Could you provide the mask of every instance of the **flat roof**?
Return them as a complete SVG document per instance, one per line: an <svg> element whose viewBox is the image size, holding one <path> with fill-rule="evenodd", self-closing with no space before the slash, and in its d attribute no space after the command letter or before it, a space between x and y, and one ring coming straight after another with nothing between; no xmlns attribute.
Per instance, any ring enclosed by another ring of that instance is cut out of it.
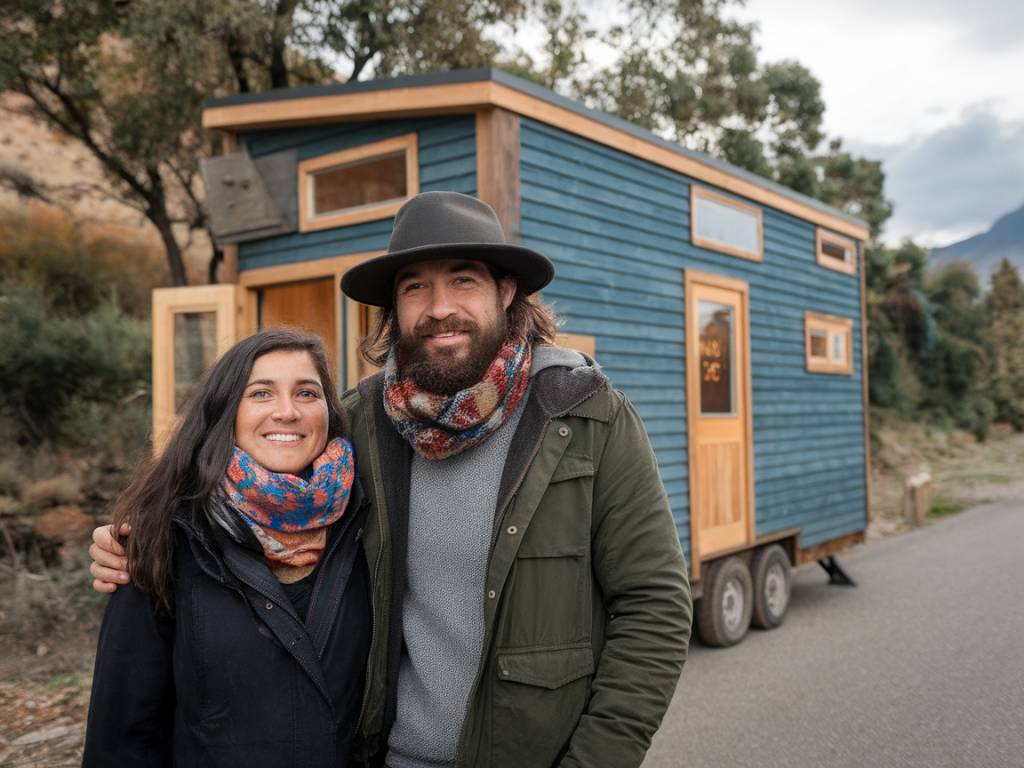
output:
<svg viewBox="0 0 1024 768"><path fill-rule="evenodd" d="M533 118L723 187L727 190L826 226L863 241L869 236L869 227L863 220L741 168L667 140L624 119L593 109L537 84L495 68L479 68L374 80L287 88L211 99L204 103L203 126L238 132L312 123L409 115L468 113L487 107L500 107ZM751 193L752 186L767 194ZM680 159L673 163L669 154Z"/></svg>

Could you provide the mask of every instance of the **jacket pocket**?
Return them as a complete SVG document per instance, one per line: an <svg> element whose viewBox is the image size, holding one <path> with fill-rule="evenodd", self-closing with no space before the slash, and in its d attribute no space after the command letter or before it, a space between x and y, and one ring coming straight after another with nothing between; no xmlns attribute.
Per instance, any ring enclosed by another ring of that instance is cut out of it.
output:
<svg viewBox="0 0 1024 768"><path fill-rule="evenodd" d="M551 768L565 751L582 714L588 697L594 668L593 653L589 643L567 647L498 651L496 657L496 677L493 699L492 763L494 767Z"/></svg>

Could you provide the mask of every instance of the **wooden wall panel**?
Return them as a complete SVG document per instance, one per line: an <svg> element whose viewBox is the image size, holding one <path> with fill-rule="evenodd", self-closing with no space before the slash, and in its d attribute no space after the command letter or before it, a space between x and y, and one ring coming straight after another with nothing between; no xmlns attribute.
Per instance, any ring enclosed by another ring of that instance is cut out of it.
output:
<svg viewBox="0 0 1024 768"><path fill-rule="evenodd" d="M259 289L259 314L260 326L264 329L280 325L292 326L315 333L323 339L332 368L336 371L338 362L337 316L339 309L336 305L334 279L322 279L287 284L266 286Z"/></svg>

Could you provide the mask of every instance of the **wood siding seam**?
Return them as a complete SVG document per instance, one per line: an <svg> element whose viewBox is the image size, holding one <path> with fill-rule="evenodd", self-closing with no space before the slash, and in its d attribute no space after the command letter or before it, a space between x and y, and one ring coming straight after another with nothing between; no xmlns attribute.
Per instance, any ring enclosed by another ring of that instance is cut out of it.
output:
<svg viewBox="0 0 1024 768"><path fill-rule="evenodd" d="M487 109L476 112L476 146L477 196L494 209L509 242L518 242L520 235L520 125L519 116L502 109Z"/></svg>
<svg viewBox="0 0 1024 768"><path fill-rule="evenodd" d="M298 200L300 232L306 232L337 228L364 222L390 218L410 198L419 193L419 166L417 133L413 132L389 139L361 145L302 160L298 164ZM317 216L314 211L312 201L314 176L317 172L371 158L400 152L404 152L406 172L406 193L404 197Z"/></svg>

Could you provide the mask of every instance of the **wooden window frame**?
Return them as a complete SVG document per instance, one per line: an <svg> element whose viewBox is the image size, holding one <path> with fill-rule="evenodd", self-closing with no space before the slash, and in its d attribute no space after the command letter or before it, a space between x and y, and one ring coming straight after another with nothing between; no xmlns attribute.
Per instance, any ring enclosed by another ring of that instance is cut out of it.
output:
<svg viewBox="0 0 1024 768"><path fill-rule="evenodd" d="M298 163L298 190L299 228L302 233L391 218L406 201L419 193L418 137L415 132L303 160ZM314 177L318 172L397 152L404 152L406 165L406 193L405 197L350 208L314 216L313 192Z"/></svg>
<svg viewBox="0 0 1024 768"><path fill-rule="evenodd" d="M857 275L857 242L851 239L828 231L818 227L816 231L816 242L817 264L825 268L851 275ZM825 241L841 246L847 254L845 262L839 262L835 259L824 254L823 248Z"/></svg>
<svg viewBox="0 0 1024 768"><path fill-rule="evenodd" d="M151 294L152 351L152 441L155 452L161 451L179 416L176 410L174 319L178 314L213 313L216 317L216 359L220 358L238 339L238 289L233 283L175 288L156 288Z"/></svg>
<svg viewBox="0 0 1024 768"><path fill-rule="evenodd" d="M720 252L729 255L762 263L764 254L763 213L760 207L744 203L705 187L690 183L690 229L691 241L693 245ZM755 217L757 224L757 234L758 246L756 251L749 251L698 236L698 224L697 201L701 198L729 206Z"/></svg>
<svg viewBox="0 0 1024 768"><path fill-rule="evenodd" d="M853 319L805 311L805 326L804 330L806 370L811 373L820 373L840 375L853 375ZM828 334L827 354L824 358L811 355L811 336L813 331L822 331ZM831 355L834 335L841 335L844 339L845 360L841 363L833 361Z"/></svg>

